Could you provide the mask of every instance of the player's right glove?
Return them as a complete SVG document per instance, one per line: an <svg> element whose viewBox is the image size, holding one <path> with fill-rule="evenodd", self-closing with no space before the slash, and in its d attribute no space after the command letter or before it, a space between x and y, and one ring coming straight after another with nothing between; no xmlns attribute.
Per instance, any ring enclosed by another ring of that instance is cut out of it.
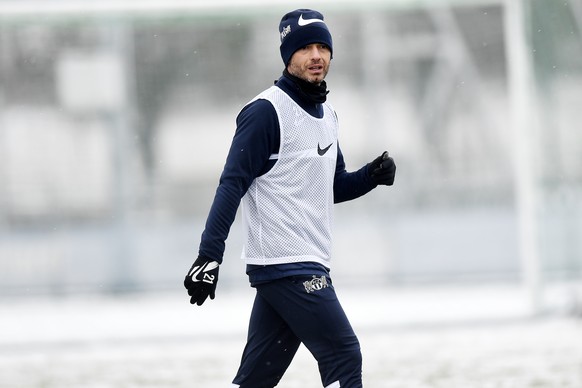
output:
<svg viewBox="0 0 582 388"><path fill-rule="evenodd" d="M395 177L396 167L395 163L392 157L391 158L386 150L381 155L368 164L368 173L374 182L379 185L393 185Z"/></svg>
<svg viewBox="0 0 582 388"><path fill-rule="evenodd" d="M219 267L219 263L210 259L199 256L190 269L184 280L184 285L190 296L190 303L193 304L202 305L207 298L214 299L215 297L215 292L218 279Z"/></svg>

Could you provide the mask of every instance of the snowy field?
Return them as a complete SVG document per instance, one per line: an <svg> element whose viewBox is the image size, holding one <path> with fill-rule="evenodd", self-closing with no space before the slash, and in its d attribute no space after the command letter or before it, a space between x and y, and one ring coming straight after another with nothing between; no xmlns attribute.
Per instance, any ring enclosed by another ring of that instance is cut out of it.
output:
<svg viewBox="0 0 582 388"><path fill-rule="evenodd" d="M118 297L91 296L59 299L5 299L0 302L0 388L68 388L151 387L161 388L228 387L238 365L253 296L252 289L220 290L215 301L200 307L189 306L185 294L142 295ZM522 291L514 287L426 288L338 289L338 293L360 339L364 358L364 384L370 388L533 388L582 387L582 319L556 311L532 318ZM278 387L299 388L321 387L315 363L305 348L301 347L292 365Z"/></svg>

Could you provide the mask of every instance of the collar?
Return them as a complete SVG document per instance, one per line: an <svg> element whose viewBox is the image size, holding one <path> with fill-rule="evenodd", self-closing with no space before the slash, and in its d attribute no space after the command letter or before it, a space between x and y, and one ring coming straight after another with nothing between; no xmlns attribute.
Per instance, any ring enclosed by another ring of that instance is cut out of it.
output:
<svg viewBox="0 0 582 388"><path fill-rule="evenodd" d="M279 79L275 81L275 85L286 93L290 97L304 110L313 117L322 118L324 110L322 103L316 103L311 99L304 93L302 91L293 80L285 75L282 75Z"/></svg>
<svg viewBox="0 0 582 388"><path fill-rule="evenodd" d="M294 86L301 95L309 102L316 104L321 104L325 102L328 94L327 86L325 81L322 81L319 85L312 83L306 81L289 73L287 69L284 69L283 76L289 79L293 82Z"/></svg>

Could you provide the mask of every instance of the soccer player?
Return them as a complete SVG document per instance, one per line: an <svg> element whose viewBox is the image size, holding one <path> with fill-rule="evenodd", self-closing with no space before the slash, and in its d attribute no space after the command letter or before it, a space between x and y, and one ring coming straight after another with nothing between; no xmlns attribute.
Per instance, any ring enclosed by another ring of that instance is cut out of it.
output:
<svg viewBox="0 0 582 388"><path fill-rule="evenodd" d="M361 197L379 185L393 185L396 167L393 159L385 152L357 171L347 172L338 141L338 121L334 110L326 101L328 93L325 78L328 72L333 52L332 37L321 13L307 9L298 9L284 15L279 26L281 54L285 68L280 78L246 105L236 119L237 127L201 239L198 257L188 272L184 282L192 304L202 305L207 298L214 299L227 236L241 201L245 243L242 255L251 286L257 290L249 324L247 342L243 352L240 366L231 387L248 388L272 388L278 384L302 342L317 360L323 386L329 388L362 388L362 359L359 342L337 298L330 275L332 239L333 204Z"/></svg>

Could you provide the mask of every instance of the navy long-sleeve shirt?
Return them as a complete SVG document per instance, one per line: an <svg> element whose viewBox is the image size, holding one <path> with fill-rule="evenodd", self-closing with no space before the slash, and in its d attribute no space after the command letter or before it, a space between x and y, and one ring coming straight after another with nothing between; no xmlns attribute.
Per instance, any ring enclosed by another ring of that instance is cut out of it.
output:
<svg viewBox="0 0 582 388"><path fill-rule="evenodd" d="M269 159L271 155L278 153L280 144L280 127L275 109L270 102L260 99L246 105L236 118L237 126L213 202L206 223L199 249L199 255L222 263L226 240L242 198L255 178L264 174L275 164L276 160ZM334 202L338 203L354 199L372 190L376 185L368 174L367 165L354 172L347 172L343 156L338 143L338 151L334 181ZM328 269L317 263L307 262L265 266L247 265L247 271L252 285L287 276L302 275L327 275ZM283 76L275 83L310 115L319 118L323 117L323 108L321 104L311 102L290 78Z"/></svg>

